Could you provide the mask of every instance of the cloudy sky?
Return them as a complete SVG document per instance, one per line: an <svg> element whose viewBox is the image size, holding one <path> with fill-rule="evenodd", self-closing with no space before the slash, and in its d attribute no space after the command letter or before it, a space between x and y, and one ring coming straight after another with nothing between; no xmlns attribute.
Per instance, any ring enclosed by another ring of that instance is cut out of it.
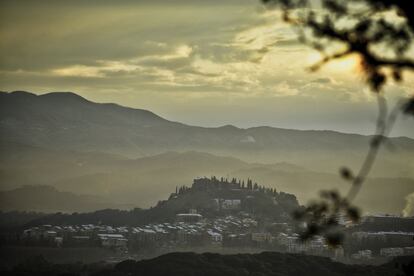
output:
<svg viewBox="0 0 414 276"><path fill-rule="evenodd" d="M203 1L199 0L95 1L40 1L0 0L0 91L26 90L39 94L55 91L72 91L96 102L115 102L123 105L150 110L168 119L195 125L216 126L231 124L241 127L264 125L304 129L330 129L348 132L372 133L376 114L375 99L364 83L360 73L357 58L352 57L329 64L316 73L310 73L305 69L318 60L318 55L297 41L294 29L280 22L276 11L268 11L261 6L259 0L227 0ZM390 101L413 94L414 76L406 74L404 84L389 84L385 89ZM413 119L403 117L393 134L414 137Z"/></svg>

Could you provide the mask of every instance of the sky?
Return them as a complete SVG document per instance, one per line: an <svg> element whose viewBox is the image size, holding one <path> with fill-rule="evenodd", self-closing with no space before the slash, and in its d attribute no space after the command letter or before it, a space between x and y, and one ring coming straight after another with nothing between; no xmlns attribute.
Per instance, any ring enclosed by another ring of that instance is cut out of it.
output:
<svg viewBox="0 0 414 276"><path fill-rule="evenodd" d="M319 60L318 54L299 42L295 30L280 20L278 11L271 11L263 7L258 0L224 0L203 1L199 0L83 1L42 1L0 0L0 91L26 90L37 94L59 91L71 91L95 102L113 102L130 107L147 109L167 119L194 125L214 127L230 124L243 128L263 125L299 129L328 129L352 133L373 134L376 117L376 99L365 83L359 67L358 58L352 57L329 63L319 71L311 73L307 68ZM413 94L414 75L406 73L402 84L389 83L384 89L390 104L399 99ZM414 138L413 119L401 117L391 136L406 136Z"/></svg>

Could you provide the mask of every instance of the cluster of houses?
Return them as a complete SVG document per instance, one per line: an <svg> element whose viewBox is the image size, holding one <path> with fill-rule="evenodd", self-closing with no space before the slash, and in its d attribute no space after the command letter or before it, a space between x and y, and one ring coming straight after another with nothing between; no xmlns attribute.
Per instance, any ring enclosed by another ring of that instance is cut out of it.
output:
<svg viewBox="0 0 414 276"><path fill-rule="evenodd" d="M359 247L365 248L354 253L350 256L354 259L362 260L371 259L375 256L388 257L393 257L407 255L414 255L414 232L392 231L380 231L378 232L354 232L351 236L354 242L359 244Z"/></svg>
<svg viewBox="0 0 414 276"><path fill-rule="evenodd" d="M128 240L126 237L129 231L127 227L118 227L106 226L89 224L87 225L61 226L55 225L45 225L33 227L25 230L23 232L20 239L21 243L28 246L42 246L65 247L89 247L98 246L117 249L126 249Z"/></svg>
<svg viewBox="0 0 414 276"><path fill-rule="evenodd" d="M301 242L298 234L294 232L294 227L288 223L276 222L269 222L265 226L247 214L238 215L229 215L212 219L206 219L195 210L191 210L187 213L176 214L175 222L154 223L137 227L96 225L58 226L46 225L35 227L24 230L21 236L21 242L26 245L34 245L64 247L100 247L107 248L121 252L136 252L148 250L173 251L178 249L199 247L212 248L259 248L269 250L276 250L294 253L302 253L340 258L348 257L357 260L364 260L379 257L390 257L414 254L414 231L373 231L374 228L384 228L384 226L373 224L366 225L363 223L359 226L347 229L348 235L344 246L335 249L329 248L323 238L318 236L305 243ZM409 230L412 226L410 219L400 218L401 230ZM387 225L387 219L381 218L382 225ZM372 216L367 222L372 223ZM389 220L396 221L392 216Z"/></svg>
<svg viewBox="0 0 414 276"><path fill-rule="evenodd" d="M411 247L396 247L382 248L381 247L379 256L386 258L401 256L409 256L414 255L414 246L409 246ZM350 258L357 260L369 260L374 258L373 250L367 249L363 250L359 250L358 252L352 254Z"/></svg>
<svg viewBox="0 0 414 276"><path fill-rule="evenodd" d="M346 247L346 251L350 252L350 258L358 260L367 260L378 257L386 258L407 255L414 255L414 217L403 217L391 215L371 215L363 218L360 224L349 228Z"/></svg>
<svg viewBox="0 0 414 276"><path fill-rule="evenodd" d="M204 218L193 209L189 213L177 214L175 222L169 222L145 225L138 227L116 227L101 225L57 226L47 225L25 229L20 240L27 245L36 245L62 247L101 247L110 249L120 252L135 252L141 250L148 250L173 251L180 248L204 247L209 248L260 248L269 250L276 249L294 253L305 252L311 254L332 256L332 251L327 247L322 238L318 238L306 244L300 243L298 235L292 232L290 226L286 223L275 223L268 224L265 231L256 220L248 216L235 216L231 215L210 220ZM339 253L335 252L335 256Z"/></svg>
<svg viewBox="0 0 414 276"><path fill-rule="evenodd" d="M56 226L46 225L35 227L24 230L20 240L26 245L36 245L62 247L78 247L97 246L121 251L136 250L146 250L152 248L171 250L175 248L184 248L201 246L208 247L243 247L276 248L290 252L302 252L307 251L315 253L322 253L327 248L322 239L315 240L308 244L302 244L298 242L298 235L293 233L287 223L271 223L264 231L255 219L247 216L234 216L230 215L210 220L204 218L193 210L188 213L176 215L175 223L169 222L145 225L138 227L115 227L103 225Z"/></svg>
<svg viewBox="0 0 414 276"><path fill-rule="evenodd" d="M176 215L176 220L173 224L168 222L155 224L150 224L138 227L115 227L103 225L96 225L60 226L45 225L31 228L24 230L21 237L21 242L26 245L35 245L65 247L99 246L118 250L137 249L146 249L150 247L180 247L212 245L217 246L221 246L226 237L235 234L245 234L257 228L257 221L248 217L240 218L233 216L229 216L215 219L210 221L205 219L199 214L191 212Z"/></svg>

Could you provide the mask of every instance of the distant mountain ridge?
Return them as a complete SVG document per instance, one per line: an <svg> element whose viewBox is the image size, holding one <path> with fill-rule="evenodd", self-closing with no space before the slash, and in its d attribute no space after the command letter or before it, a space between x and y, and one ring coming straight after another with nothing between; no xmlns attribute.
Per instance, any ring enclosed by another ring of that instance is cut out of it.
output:
<svg viewBox="0 0 414 276"><path fill-rule="evenodd" d="M19 91L10 93L0 92L0 143L17 143L52 149L110 153L123 155L135 158L162 153L166 151L200 151L220 155L232 156L251 162L264 162L268 163L287 162L310 167L319 171L322 167L326 171L337 170L338 166L350 163L355 163L355 159L361 159L368 146L370 137L356 134L346 134L332 131L296 130L267 127L256 127L243 129L228 125L216 128L197 127L167 120L147 110L129 108L113 104L102 104L91 102L71 92L58 92L40 95ZM414 155L414 140L406 137L388 139L398 153L398 158L390 154L382 156L384 167L401 170L395 175L413 177L414 165L410 156ZM380 166L379 173L384 171Z"/></svg>
<svg viewBox="0 0 414 276"><path fill-rule="evenodd" d="M40 118L45 120L49 123L58 118L49 118L50 114L54 112L59 113L63 119L71 120L71 122L82 121L86 118L90 121L95 121L102 124L103 120L94 114L94 112L115 112L112 114L108 114L108 117L116 115L116 112L119 112L118 116L123 115L129 115L134 114L135 124L170 122L149 111L141 109L136 109L125 107L112 103L94 103L72 92L55 92L39 95L23 91L15 91L10 93L4 92L0 92L1 105L2 109L1 116L14 116L23 120L28 119L28 115L33 115L37 113L40 116L46 116ZM76 109L85 111L80 114L72 112L64 114L72 108L74 112ZM24 108L24 110L14 109L13 111L11 107ZM64 115L72 115L76 117L66 117L65 119ZM48 108L44 110L39 109L44 107ZM38 118L31 118L32 120Z"/></svg>

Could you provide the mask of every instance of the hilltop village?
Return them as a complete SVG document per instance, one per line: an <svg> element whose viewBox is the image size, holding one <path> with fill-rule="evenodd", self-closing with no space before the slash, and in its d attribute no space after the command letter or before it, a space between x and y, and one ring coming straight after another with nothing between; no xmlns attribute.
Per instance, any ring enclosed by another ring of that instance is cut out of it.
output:
<svg viewBox="0 0 414 276"><path fill-rule="evenodd" d="M145 256L149 254L157 255L180 250L193 250L221 252L225 250L244 251L254 250L259 251L268 250L326 256L341 260L363 261L397 256L414 254L414 219L381 215L365 217L357 226L342 218L339 223L347 237L343 246L334 249L327 246L322 236L302 244L298 233L301 227L297 222L292 220L290 215L295 209L300 207L294 195L281 192L261 186L249 179L245 182L235 179L229 180L212 177L195 179L191 187L177 187L167 200L160 201L155 207L138 212L131 223L131 214L128 216L130 224L120 225L119 220L111 225L111 220L100 220L96 223L87 222L87 217L80 214L71 216L72 220L65 220L66 223L59 223L59 216L51 216L33 222L19 232L2 237L2 243L21 246L65 247L99 247L109 249L121 256ZM78 221L71 225L70 221Z"/></svg>

